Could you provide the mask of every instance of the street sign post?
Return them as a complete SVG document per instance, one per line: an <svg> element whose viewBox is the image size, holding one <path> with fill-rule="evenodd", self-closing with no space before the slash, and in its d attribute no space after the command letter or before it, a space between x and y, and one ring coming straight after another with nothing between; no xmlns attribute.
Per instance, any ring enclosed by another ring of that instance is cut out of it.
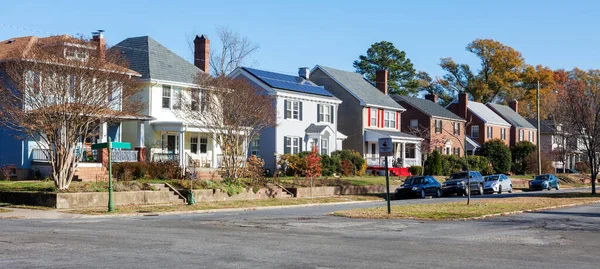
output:
<svg viewBox="0 0 600 269"><path fill-rule="evenodd" d="M386 186L386 190L387 210L388 214L391 214L390 196L389 181L388 155L389 156L393 156L393 152L392 139L390 138L379 138L378 142L379 146L379 156L384 156L385 158L385 166Z"/></svg>
<svg viewBox="0 0 600 269"><path fill-rule="evenodd" d="M107 150L108 159L107 164L108 168L109 184L108 190L109 194L108 205L108 212L113 212L114 210L113 190L112 177L112 160L111 153L112 149L131 149L131 144L127 142L111 142L110 136L107 143L102 143L92 144L92 149L102 149L106 148Z"/></svg>

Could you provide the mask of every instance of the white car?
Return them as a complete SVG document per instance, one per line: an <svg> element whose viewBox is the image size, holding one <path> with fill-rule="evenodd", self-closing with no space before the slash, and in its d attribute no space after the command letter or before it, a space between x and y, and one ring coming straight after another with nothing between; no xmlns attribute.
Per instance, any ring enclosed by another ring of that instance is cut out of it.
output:
<svg viewBox="0 0 600 269"><path fill-rule="evenodd" d="M512 193L513 189L512 183L510 178L503 174L498 174L494 175L486 176L484 178L484 192L489 193L499 193L505 192Z"/></svg>

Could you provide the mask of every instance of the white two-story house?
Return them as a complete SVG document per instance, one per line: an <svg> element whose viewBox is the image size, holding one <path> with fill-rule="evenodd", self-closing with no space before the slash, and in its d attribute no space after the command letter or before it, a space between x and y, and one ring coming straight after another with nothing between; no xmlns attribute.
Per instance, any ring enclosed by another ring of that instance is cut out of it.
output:
<svg viewBox="0 0 600 269"><path fill-rule="evenodd" d="M147 155L150 161L156 161L173 160L179 162L182 167L211 168L218 168L221 155L220 148L212 137L209 130L182 120L177 111L178 107L178 97L181 92L191 92L200 96L196 100L203 100L206 90L195 84L198 74L209 72L209 47L210 41L204 35L195 37L194 65L171 51L150 37L146 36L128 38L115 45L112 49L118 49L121 53L130 63L130 68L142 74L142 79L148 83L144 88L141 97L147 105L142 114L156 118L145 125L123 124L123 137L143 137L143 145L148 153ZM191 105L199 110L204 109L204 102L200 101L199 104Z"/></svg>
<svg viewBox="0 0 600 269"><path fill-rule="evenodd" d="M324 86L326 90L343 101L339 109L339 130L348 135L343 145L345 149L353 149L362 154L367 161L367 166L375 168L380 167L384 164L383 158L379 156L378 138L392 138L394 151L393 162L397 168L403 168L415 165L421 165L421 143L423 139L410 134L401 132L400 114L406 110L389 96L387 90L387 71L383 70L377 72L377 81L374 85L359 74L318 65L311 72L310 80L318 85Z"/></svg>
<svg viewBox="0 0 600 269"><path fill-rule="evenodd" d="M289 75L271 72L246 67L242 67L234 70L229 76L235 79L245 79L254 85L264 90L265 94L274 95L277 114L277 126L262 131L259 137L250 143L250 154L256 155L264 160L266 169L275 169L277 164L277 156L281 154L296 154L303 151L310 151L313 147L317 147L321 155L328 155L335 150L341 150L342 142L347 137L337 130L337 123L338 107L343 102L321 87L309 81L309 68L300 68L298 76Z"/></svg>

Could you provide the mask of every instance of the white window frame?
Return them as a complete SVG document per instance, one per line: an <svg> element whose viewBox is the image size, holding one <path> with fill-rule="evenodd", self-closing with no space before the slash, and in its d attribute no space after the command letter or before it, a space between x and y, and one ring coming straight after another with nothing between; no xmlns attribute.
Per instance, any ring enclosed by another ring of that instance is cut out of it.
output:
<svg viewBox="0 0 600 269"><path fill-rule="evenodd" d="M419 125L418 123L418 119L411 119L410 122L410 128L417 129Z"/></svg>
<svg viewBox="0 0 600 269"><path fill-rule="evenodd" d="M529 141L532 142L533 140L533 132L531 131L529 131Z"/></svg>
<svg viewBox="0 0 600 269"><path fill-rule="evenodd" d="M471 137L474 138L479 138L479 127L478 125L474 125L472 126L471 127Z"/></svg>
<svg viewBox="0 0 600 269"><path fill-rule="evenodd" d="M284 136L284 153L286 152L286 148L289 148L288 154L298 154L300 151L300 147L301 139L300 137ZM289 145L287 142L289 139Z"/></svg>
<svg viewBox="0 0 600 269"><path fill-rule="evenodd" d="M327 155L329 154L328 143L328 139L324 138L322 140L321 138L320 153L322 155Z"/></svg>
<svg viewBox="0 0 600 269"><path fill-rule="evenodd" d="M374 108L369 108L370 110L370 126L378 126L378 120L377 122L378 116L378 110Z"/></svg>
<svg viewBox="0 0 600 269"><path fill-rule="evenodd" d="M488 139L492 139L493 137L493 127L491 126L487 126L487 137Z"/></svg>
<svg viewBox="0 0 600 269"><path fill-rule="evenodd" d="M326 105L318 104L319 108L319 115L318 122L331 122L331 112L332 106L328 105Z"/></svg>
<svg viewBox="0 0 600 269"><path fill-rule="evenodd" d="M453 125L454 129L453 130L453 134L456 135L460 135L460 122L454 122Z"/></svg>
<svg viewBox="0 0 600 269"><path fill-rule="evenodd" d="M254 138L251 142L251 155L255 155L256 157L260 157L260 139L258 138Z"/></svg>
<svg viewBox="0 0 600 269"><path fill-rule="evenodd" d="M505 128L501 128L500 131L500 135L502 140L506 140L506 130Z"/></svg>
<svg viewBox="0 0 600 269"><path fill-rule="evenodd" d="M200 136L198 142L198 150L200 153L201 154L207 154L208 152L208 140L207 136ZM202 149L204 145L204 153Z"/></svg>
<svg viewBox="0 0 600 269"><path fill-rule="evenodd" d="M434 132L437 134L441 134L443 131L443 124L442 120L438 119L437 119L435 120L434 121ZM439 132L438 130L439 127Z"/></svg>
<svg viewBox="0 0 600 269"><path fill-rule="evenodd" d="M396 129L396 115L395 111L391 111L385 110L384 113L384 128Z"/></svg>
<svg viewBox="0 0 600 269"><path fill-rule="evenodd" d="M286 119L291 120L300 120L300 105L301 101L293 100L285 100L285 102L288 102L287 110L285 112L287 115L289 111L289 115L286 116Z"/></svg>
<svg viewBox="0 0 600 269"><path fill-rule="evenodd" d="M172 94L173 90L171 86L169 85L162 85L161 104L161 108L166 109L172 109ZM165 107L165 98L168 98L168 103L167 107ZM167 89L168 91L167 95L165 95L166 91Z"/></svg>
<svg viewBox="0 0 600 269"><path fill-rule="evenodd" d="M194 154L198 154L199 150L199 140L197 135L194 135L190 137L190 152ZM193 146L194 145L196 146L196 150L194 153Z"/></svg>
<svg viewBox="0 0 600 269"><path fill-rule="evenodd" d="M524 131L525 130L521 129L519 131L519 141L524 141Z"/></svg>

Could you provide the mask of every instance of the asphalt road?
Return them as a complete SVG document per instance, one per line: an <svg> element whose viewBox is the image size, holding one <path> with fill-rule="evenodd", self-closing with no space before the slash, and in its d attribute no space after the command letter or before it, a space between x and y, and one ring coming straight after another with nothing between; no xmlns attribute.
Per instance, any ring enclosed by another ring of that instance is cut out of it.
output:
<svg viewBox="0 0 600 269"><path fill-rule="evenodd" d="M447 221L431 222L400 220L358 220L327 216L329 212L346 208L381 206L386 203L376 202L350 205L327 205L310 207L202 214L113 218L36 220L28 219L0 220L0 268L434 268L599 268L600 204L544 212L532 213L475 221ZM393 201L396 204L441 202L458 198ZM505 195L493 195L499 199Z"/></svg>

